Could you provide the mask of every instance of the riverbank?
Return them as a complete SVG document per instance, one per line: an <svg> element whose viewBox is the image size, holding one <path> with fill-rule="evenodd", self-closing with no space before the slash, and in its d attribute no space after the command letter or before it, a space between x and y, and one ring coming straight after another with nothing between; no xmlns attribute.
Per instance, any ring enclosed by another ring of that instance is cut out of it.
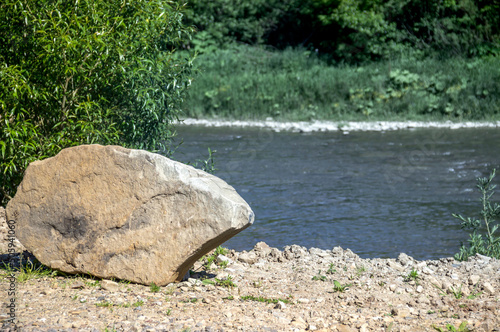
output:
<svg viewBox="0 0 500 332"><path fill-rule="evenodd" d="M337 247L331 250L309 249L294 245L281 249L271 248L261 241L249 252L230 251L226 256L219 256L218 260L227 262L206 270L202 262L197 262L190 277L187 281L158 288L77 277L46 277L17 284L17 317L21 331L149 331L339 331L343 332L390 331L435 331L434 327L447 331L447 326L467 326L470 331L497 331L500 324L500 261L477 255L466 262L459 262L451 258L428 261L417 261L403 253L396 259L362 259L348 249ZM2 293L6 290L7 280L1 279ZM0 319L7 318L4 310Z"/></svg>
<svg viewBox="0 0 500 332"><path fill-rule="evenodd" d="M443 128L450 129L473 128L500 128L500 121L486 122L474 122L470 121L460 122L443 121L445 122L431 121L427 122L423 121L321 121L317 120L313 121L299 121L295 122L287 121L277 121L270 118L264 121L227 120L209 119L200 119L189 118L180 120L179 125L191 125L211 127L250 127L270 129L277 132L282 131L305 132L328 131L341 131L345 133L352 131L384 131L421 128Z"/></svg>

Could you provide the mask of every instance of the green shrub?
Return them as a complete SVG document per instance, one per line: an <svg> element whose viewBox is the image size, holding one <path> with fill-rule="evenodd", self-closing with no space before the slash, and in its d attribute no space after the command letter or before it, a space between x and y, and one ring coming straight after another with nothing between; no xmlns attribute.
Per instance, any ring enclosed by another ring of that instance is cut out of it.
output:
<svg viewBox="0 0 500 332"><path fill-rule="evenodd" d="M461 245L460 252L455 255L456 260L464 261L478 253L487 256L500 259L500 237L495 234L499 227L500 211L500 205L497 203L491 203L490 200L494 192L496 185L492 183L495 176L495 170L493 170L489 177L477 178L477 187L481 194L480 200L482 207L480 214L480 219L477 219L468 217L466 218L461 215L453 214L454 217L458 218L462 221L461 226L472 231L468 240L469 246Z"/></svg>
<svg viewBox="0 0 500 332"><path fill-rule="evenodd" d="M66 1L5 0L0 3L0 126L0 204L4 205L13 196L27 166L30 162L55 155L62 149L74 145L96 143L120 145L151 150L168 150L168 142L175 133L170 124L178 115L178 106L188 82L190 60L184 60L175 55L175 47L187 37L188 31L181 23L183 9L174 2L164 0L121 2L94 1L88 0Z"/></svg>

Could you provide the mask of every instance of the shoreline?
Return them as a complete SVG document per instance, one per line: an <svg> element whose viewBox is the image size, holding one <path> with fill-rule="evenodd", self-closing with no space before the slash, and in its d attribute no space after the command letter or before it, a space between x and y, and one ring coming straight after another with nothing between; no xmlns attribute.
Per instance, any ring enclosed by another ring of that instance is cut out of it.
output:
<svg viewBox="0 0 500 332"><path fill-rule="evenodd" d="M270 119L257 121L249 120L232 120L200 119L189 118L182 119L175 125L215 127L236 127L263 128L272 130L276 132L284 131L299 132L316 132L339 131L346 133L353 131L379 131L408 130L420 128L440 128L451 129L474 128L500 128L500 121L487 122L481 121L475 122L471 121L461 122L444 121L446 122L430 121L324 121L316 120L307 122L303 121L294 122L290 121L277 121Z"/></svg>
<svg viewBox="0 0 500 332"><path fill-rule="evenodd" d="M231 250L225 255L219 255L214 263L206 267L206 261L196 261L188 280L177 283L173 283L154 290L149 286L89 278L84 276L45 277L18 284L17 308L18 326L24 331L46 331L51 328L61 332L88 331L224 331L306 331L359 332L382 331L436 331L435 327L446 331L448 324L456 328L463 324L471 331L480 332L498 331L500 324L500 261L479 254L462 263L450 258L420 261L402 253L395 259L362 259L350 250L338 247L328 250L291 245L279 250L259 241L252 250L239 252ZM0 283L4 289L7 282L3 278ZM6 315L0 315L0 321L5 320Z"/></svg>

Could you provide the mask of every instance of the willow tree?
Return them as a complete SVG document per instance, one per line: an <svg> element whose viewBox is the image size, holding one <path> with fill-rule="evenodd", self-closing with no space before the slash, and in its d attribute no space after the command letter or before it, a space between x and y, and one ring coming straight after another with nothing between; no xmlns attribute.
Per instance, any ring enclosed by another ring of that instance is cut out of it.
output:
<svg viewBox="0 0 500 332"><path fill-rule="evenodd" d="M183 8L175 1L153 0L116 1L82 0L64 1L4 0L0 5L0 205L4 205L14 193L29 162L52 156L67 147L82 144L114 144L153 151L168 150L169 142L175 133L172 123L177 117L184 92L190 81L191 59L181 57L176 50L189 36L191 30L182 25Z"/></svg>

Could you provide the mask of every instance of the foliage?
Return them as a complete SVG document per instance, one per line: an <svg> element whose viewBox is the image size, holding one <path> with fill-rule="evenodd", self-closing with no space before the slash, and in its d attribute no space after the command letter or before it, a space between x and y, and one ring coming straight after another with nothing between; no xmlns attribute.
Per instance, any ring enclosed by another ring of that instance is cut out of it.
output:
<svg viewBox="0 0 500 332"><path fill-rule="evenodd" d="M179 103L189 82L190 60L177 57L174 48L187 38L189 31L182 24L182 7L173 1L162 0L125 2L80 0L66 1L5 0L0 5L0 129L0 189L0 204L4 205L14 194L28 164L35 160L53 156L66 147L90 143L113 144L168 153L168 142L175 133L170 123L177 117Z"/></svg>
<svg viewBox="0 0 500 332"><path fill-rule="evenodd" d="M466 332L470 331L468 327L467 328L468 323L467 321L463 321L459 326L458 328L455 328L455 326L451 324L446 324L446 329L445 329L441 327L437 327L433 325L432 326L436 331L443 332L449 331L452 332Z"/></svg>
<svg viewBox="0 0 500 332"><path fill-rule="evenodd" d="M216 150L212 150L208 147L208 158L204 160L199 159L195 161L196 162L192 165L195 167L199 167L204 171L211 174L214 174L217 169L215 166L215 162L214 155L215 155L217 151ZM223 248L219 246L216 250L216 252L218 248ZM227 253L227 248L226 251Z"/></svg>
<svg viewBox="0 0 500 332"><path fill-rule="evenodd" d="M334 280L333 283L334 283L334 287L333 288L334 292L344 292L352 285L350 284L342 285L341 283L336 280Z"/></svg>
<svg viewBox="0 0 500 332"><path fill-rule="evenodd" d="M420 278L418 271L412 268L412 269L407 276L404 277L404 281L408 282L411 281L415 281L413 282L418 283L418 281Z"/></svg>
<svg viewBox="0 0 500 332"><path fill-rule="evenodd" d="M500 51L500 1L468 0L458 1L402 0L380 1L354 0L274 0L262 1L218 0L207 3L199 0L193 0L190 4L191 9L186 16L186 22L194 25L201 31L193 40L193 47L202 52L212 52L219 48L228 48L236 42L240 43L268 45L282 49L289 47L304 47L317 50L328 57L337 61L351 63L370 60L391 59L394 55L411 49L420 56L437 55L446 58L453 56L475 56L498 55Z"/></svg>
<svg viewBox="0 0 500 332"><path fill-rule="evenodd" d="M159 292L161 288L157 285L155 283L151 283L150 286L150 291L154 293Z"/></svg>
<svg viewBox="0 0 500 332"><path fill-rule="evenodd" d="M332 66L305 49L286 50L278 52L256 47L240 46L230 50L222 50L209 54L202 54L196 64L205 71L195 79L183 107L187 117L219 117L243 119L263 119L270 117L280 120L312 120L316 119L339 120L392 119L449 120L481 120L498 118L500 114L500 57L477 60L451 59L445 62L431 58L416 62L405 56L385 62L371 63L361 67L343 65Z"/></svg>
<svg viewBox="0 0 500 332"><path fill-rule="evenodd" d="M205 255L199 260L204 261L204 265L205 269L209 269L212 264L213 263L217 265L218 264L223 267L225 267L225 265L217 262L217 257L220 255L226 255L228 251L228 249L224 247L220 246L219 246L210 254Z"/></svg>
<svg viewBox="0 0 500 332"><path fill-rule="evenodd" d="M316 281L320 280L318 281L325 281L327 280L326 276L322 275L321 274L321 270L319 270L317 275L313 276L312 279L312 280Z"/></svg>
<svg viewBox="0 0 500 332"><path fill-rule="evenodd" d="M292 303L287 299L280 299L282 298L274 299L267 298L261 297L262 296L257 297L250 295L246 296L241 296L241 298L240 299L244 301L248 300L252 301L263 302L269 304L271 303L276 304L279 302L282 302L286 304Z"/></svg>
<svg viewBox="0 0 500 332"><path fill-rule="evenodd" d="M191 43L195 50L201 53L208 52L213 52L221 48L226 48L235 42L240 42L252 44L263 43L266 36L277 22L284 9L281 1L273 0L257 0L251 1L229 0L218 0L212 1L190 0L185 19L186 24L195 26L199 31L193 38Z"/></svg>
<svg viewBox="0 0 500 332"><path fill-rule="evenodd" d="M0 269L0 278L6 278L10 276L15 273L17 273L16 280L21 283L33 279L58 276L58 272L50 268L45 266L36 260L33 262L29 259L21 262L20 267L13 267L9 264L3 263Z"/></svg>
<svg viewBox="0 0 500 332"><path fill-rule="evenodd" d="M237 286L233 281L233 277L229 275L228 277L224 279L220 279L216 278L215 279L216 284L220 286L230 288L237 287Z"/></svg>
<svg viewBox="0 0 500 332"><path fill-rule="evenodd" d="M500 236L495 235L499 227L500 211L500 204L490 202L491 197L493 196L496 185L492 183L496 171L495 168L488 177L477 178L477 187L481 195L480 199L482 207L480 214L480 219L472 218L468 217L466 218L461 215L453 214L453 216L461 220L461 226L472 231L468 240L469 246L461 245L460 252L455 255L456 260L464 261L478 253L487 256L500 259ZM481 231L486 231L482 235Z"/></svg>

